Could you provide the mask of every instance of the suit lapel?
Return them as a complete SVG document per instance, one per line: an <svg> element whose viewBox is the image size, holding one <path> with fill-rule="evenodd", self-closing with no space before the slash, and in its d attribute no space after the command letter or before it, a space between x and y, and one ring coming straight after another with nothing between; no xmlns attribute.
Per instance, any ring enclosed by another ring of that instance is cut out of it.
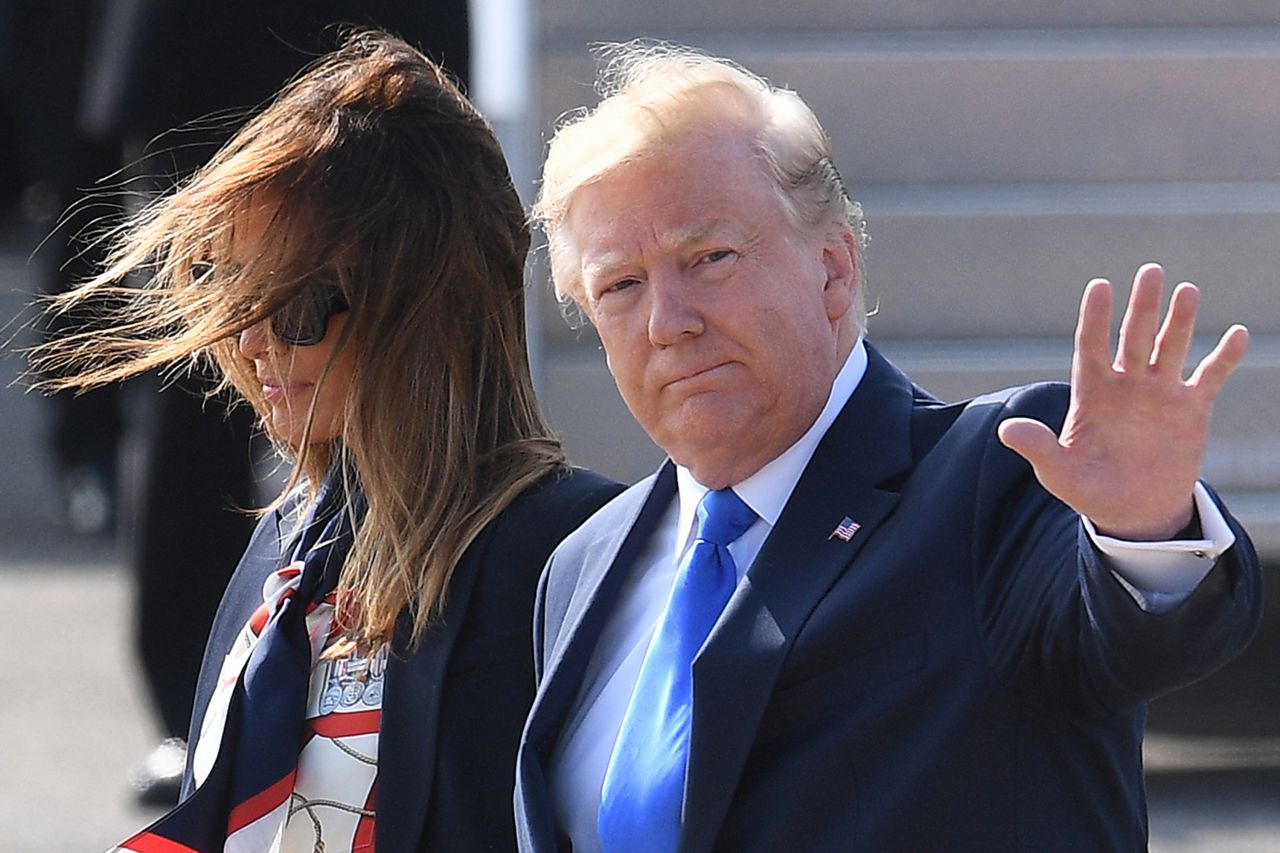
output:
<svg viewBox="0 0 1280 853"><path fill-rule="evenodd" d="M600 538L583 546L574 563L582 567L563 617L554 635L556 641L547 647L543 679L531 715L526 737L537 749L538 760L545 760L580 689L583 675L625 580L675 494L675 469L668 460L651 479L648 488L639 488L614 500L620 514L617 522Z"/></svg>
<svg viewBox="0 0 1280 853"><path fill-rule="evenodd" d="M260 520L224 593L212 626L202 661L193 702L182 794L183 800L193 791L193 764L209 703L216 689L224 660L254 612L263 602L263 586L268 576L284 565L286 544L280 522L282 513L293 510L297 502L291 502Z"/></svg>
<svg viewBox="0 0 1280 853"><path fill-rule="evenodd" d="M908 379L872 350L867 374L817 448L777 523L694 664L694 715L684 814L696 816L686 823L681 851L709 851L727 814L758 727L784 661L805 620L899 501L896 492L879 486L905 470L911 463L910 436L913 390ZM847 517L860 526L847 541L831 534Z"/></svg>
<svg viewBox="0 0 1280 853"><path fill-rule="evenodd" d="M433 782L442 691L449 657L456 642L492 533L492 524L468 549L450 581L448 604L444 620L429 631L416 651L407 651L412 625L406 613L398 621L387 668L378 749L376 848L384 853L416 850L425 823ZM383 749L386 744L394 744L394 749Z"/></svg>
<svg viewBox="0 0 1280 853"><path fill-rule="evenodd" d="M547 774L547 763L572 710L586 669L625 580L675 494L675 469L668 460L647 483L638 484L614 499L609 508L611 525L594 540L576 546L574 553L562 555L578 576L562 575L554 564L545 581L540 604L544 624L534 628L546 634L542 676L524 733L517 762L516 821L522 849L549 851L557 849L557 833ZM558 597L569 594L570 600L562 606Z"/></svg>

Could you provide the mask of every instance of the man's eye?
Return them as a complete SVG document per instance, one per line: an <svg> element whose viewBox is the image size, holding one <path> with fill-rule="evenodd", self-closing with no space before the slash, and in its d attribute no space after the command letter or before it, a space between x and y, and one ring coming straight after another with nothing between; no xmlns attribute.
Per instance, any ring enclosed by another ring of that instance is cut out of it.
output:
<svg viewBox="0 0 1280 853"><path fill-rule="evenodd" d="M731 250L715 250L704 255L702 259L702 263L714 263L727 258L734 254Z"/></svg>
<svg viewBox="0 0 1280 853"><path fill-rule="evenodd" d="M619 292L630 288L635 285L639 284L639 280L634 278L626 278L613 283L606 288L604 292Z"/></svg>

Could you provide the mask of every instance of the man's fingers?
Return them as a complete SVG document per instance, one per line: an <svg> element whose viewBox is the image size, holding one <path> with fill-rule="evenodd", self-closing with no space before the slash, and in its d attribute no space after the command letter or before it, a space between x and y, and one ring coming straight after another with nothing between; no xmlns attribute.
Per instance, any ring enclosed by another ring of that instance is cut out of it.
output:
<svg viewBox="0 0 1280 853"><path fill-rule="evenodd" d="M1112 357L1110 337L1110 327L1113 302L1113 295L1110 283L1104 279L1094 279L1088 283L1083 294L1075 336L1074 374L1095 374L1110 371L1112 363Z"/></svg>
<svg viewBox="0 0 1280 853"><path fill-rule="evenodd" d="M1011 418L999 423L998 436L1004 445L1027 460L1040 474L1043 470L1052 468L1061 449L1057 436L1051 428L1039 421L1028 418Z"/></svg>
<svg viewBox="0 0 1280 853"><path fill-rule="evenodd" d="M1175 376L1181 379L1192 341L1199 302L1199 290L1190 282L1183 282L1174 290L1164 322L1156 339L1152 362L1162 374Z"/></svg>
<svg viewBox="0 0 1280 853"><path fill-rule="evenodd" d="M1248 348L1249 334L1245 326L1236 324L1227 330L1213 350L1201 361L1188 381L1192 385L1202 389L1212 398L1216 397L1227 380L1242 360Z"/></svg>
<svg viewBox="0 0 1280 853"><path fill-rule="evenodd" d="M1137 270L1127 307L1120 329L1116 363L1119 368L1132 371L1146 368L1150 362L1160 319L1159 312L1164 276L1162 268L1156 264L1145 264Z"/></svg>

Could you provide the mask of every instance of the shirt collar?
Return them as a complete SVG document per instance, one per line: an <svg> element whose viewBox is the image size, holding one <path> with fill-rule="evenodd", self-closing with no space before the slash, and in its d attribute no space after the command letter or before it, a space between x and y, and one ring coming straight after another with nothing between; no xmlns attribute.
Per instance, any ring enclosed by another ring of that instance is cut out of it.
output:
<svg viewBox="0 0 1280 853"><path fill-rule="evenodd" d="M795 443L756 472L732 487L737 495L771 527L775 524L820 441L859 385L866 371L868 358L861 334L833 382L832 388L823 409L812 425ZM687 468L676 465L679 513L676 543L677 554L681 553L694 530L697 506L709 489L696 480Z"/></svg>

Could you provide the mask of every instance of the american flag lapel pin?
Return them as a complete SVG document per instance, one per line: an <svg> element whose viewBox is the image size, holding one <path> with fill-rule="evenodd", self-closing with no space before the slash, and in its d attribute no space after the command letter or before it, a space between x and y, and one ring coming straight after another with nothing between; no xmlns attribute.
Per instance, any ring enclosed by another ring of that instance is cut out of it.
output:
<svg viewBox="0 0 1280 853"><path fill-rule="evenodd" d="M841 541L848 542L856 533L860 529L861 525L846 515L828 537L828 539L839 538Z"/></svg>

